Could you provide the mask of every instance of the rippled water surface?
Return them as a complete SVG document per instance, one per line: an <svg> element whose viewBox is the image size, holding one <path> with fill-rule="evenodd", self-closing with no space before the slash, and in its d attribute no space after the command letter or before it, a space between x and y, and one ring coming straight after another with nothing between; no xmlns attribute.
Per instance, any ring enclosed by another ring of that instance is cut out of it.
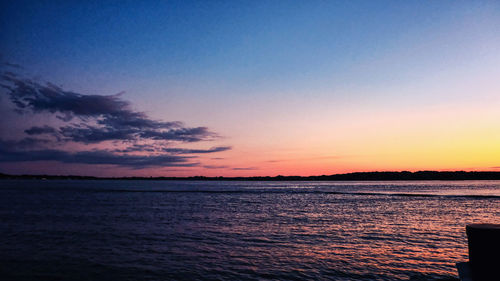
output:
<svg viewBox="0 0 500 281"><path fill-rule="evenodd" d="M0 185L0 276L6 280L194 280L198 279L239 280L275 279L284 280L429 280L456 277L455 263L467 260L465 224L475 222L500 223L500 181L420 182L262 182L140 181L2 180Z"/></svg>

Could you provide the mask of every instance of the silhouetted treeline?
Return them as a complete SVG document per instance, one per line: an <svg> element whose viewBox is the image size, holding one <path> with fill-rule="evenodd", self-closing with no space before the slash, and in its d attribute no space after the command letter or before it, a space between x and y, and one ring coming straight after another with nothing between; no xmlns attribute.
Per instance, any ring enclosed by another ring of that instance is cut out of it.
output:
<svg viewBox="0 0 500 281"><path fill-rule="evenodd" d="M416 172L402 171L400 172L360 172L341 174L314 176L277 176L271 177L267 176L263 177L259 176L253 177L207 177L203 176L183 177L107 177L77 176L69 175L65 176L51 175L16 175L0 174L0 179L47 179L90 180L182 180L221 180L244 181L381 181L404 180L496 180L500 180L500 172L490 171L477 171L473 172L459 171L442 172L436 171L418 171Z"/></svg>

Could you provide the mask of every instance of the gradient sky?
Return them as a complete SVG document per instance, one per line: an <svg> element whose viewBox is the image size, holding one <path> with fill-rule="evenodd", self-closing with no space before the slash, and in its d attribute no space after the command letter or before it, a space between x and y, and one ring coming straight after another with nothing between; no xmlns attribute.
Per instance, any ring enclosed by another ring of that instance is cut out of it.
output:
<svg viewBox="0 0 500 281"><path fill-rule="evenodd" d="M110 176L140 175L147 176L191 176L317 175L358 171L417 170L500 170L500 2L496 1L84 1L2 1L0 8L0 50L3 78L0 100L2 112L0 124L0 173L40 173ZM39 91L48 85L63 98L77 97L72 102L86 102L87 96L107 96L99 100L112 112L79 113L54 103L45 108L24 104L23 113L13 101L21 96L34 100L24 92L28 84ZM124 138L93 141L78 139L70 132L89 127L120 133L134 131ZM141 122L157 124L148 136L143 127L116 127L109 120L140 115ZM37 133L31 128L53 128ZM164 123L180 121L175 128ZM72 115L65 121L60 117Z"/></svg>

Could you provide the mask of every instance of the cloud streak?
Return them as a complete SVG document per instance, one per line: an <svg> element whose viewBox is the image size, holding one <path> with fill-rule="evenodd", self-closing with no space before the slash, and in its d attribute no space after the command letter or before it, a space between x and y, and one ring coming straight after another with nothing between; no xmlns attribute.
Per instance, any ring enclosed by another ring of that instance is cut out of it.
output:
<svg viewBox="0 0 500 281"><path fill-rule="evenodd" d="M229 146L222 146L218 147L213 147L209 149L193 149L173 148L167 148L163 149L163 151L176 154L201 154L219 152L230 150L232 148Z"/></svg>
<svg viewBox="0 0 500 281"><path fill-rule="evenodd" d="M25 133L29 135L34 135L49 134L53 134L57 133L55 129L52 127L46 125L42 127L34 126L29 129L25 130Z"/></svg>
<svg viewBox="0 0 500 281"><path fill-rule="evenodd" d="M203 167L207 169L225 169L229 167L225 165L224 165L204 165Z"/></svg>
<svg viewBox="0 0 500 281"><path fill-rule="evenodd" d="M134 155L118 154L105 150L100 150L71 152L54 149L44 149L24 151L9 149L9 142L0 141L0 162L19 162L42 161L56 161L64 163L83 164L106 164L115 165L139 169L150 167L190 167L200 165L196 162L190 162L193 157L180 156L174 155Z"/></svg>
<svg viewBox="0 0 500 281"><path fill-rule="evenodd" d="M258 168L256 167L235 167L231 169L234 170L241 171L250 170L258 170Z"/></svg>

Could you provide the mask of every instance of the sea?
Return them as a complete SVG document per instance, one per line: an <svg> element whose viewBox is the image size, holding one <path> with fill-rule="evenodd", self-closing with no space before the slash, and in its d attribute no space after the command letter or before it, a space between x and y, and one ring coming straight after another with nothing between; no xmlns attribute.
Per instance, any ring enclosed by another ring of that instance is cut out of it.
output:
<svg viewBox="0 0 500 281"><path fill-rule="evenodd" d="M264 182L242 181L62 180L0 180L0 280L447 280L458 277L455 263L469 260L465 227L468 223L500 223L500 181L380 181L364 182L272 181Z"/></svg>

